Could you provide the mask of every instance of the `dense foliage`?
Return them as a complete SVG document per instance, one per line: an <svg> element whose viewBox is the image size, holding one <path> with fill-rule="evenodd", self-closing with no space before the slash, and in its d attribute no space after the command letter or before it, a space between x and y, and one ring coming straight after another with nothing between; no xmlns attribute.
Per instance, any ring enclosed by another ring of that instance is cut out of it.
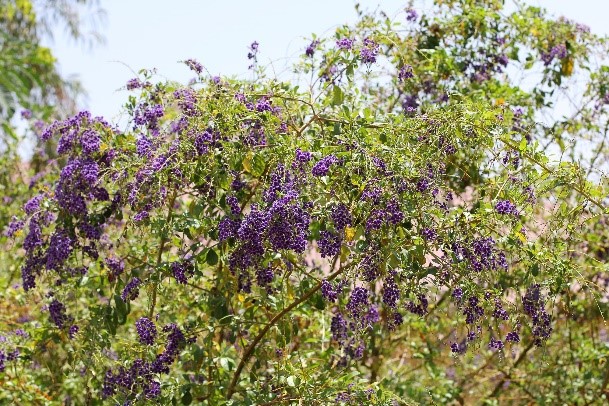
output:
<svg viewBox="0 0 609 406"><path fill-rule="evenodd" d="M184 61L196 77L187 85L156 81L147 70L127 83L129 127L122 130L86 111L51 123L38 133L41 145L29 168L27 202L4 229L2 257L4 265L0 351L0 400L32 404L371 404L494 403L601 404L608 397L609 355L603 315L607 310L607 185L601 169L607 153L607 68L601 62L607 43L579 23L547 17L542 10L518 4L505 7L502 1L438 0L428 16L409 8L391 19L382 13L362 13L357 25L339 27L332 38L311 38L290 82L267 76L259 62L264 46L252 42L248 55L254 80L211 77L197 60ZM56 158L48 159L46 143L55 147Z"/></svg>

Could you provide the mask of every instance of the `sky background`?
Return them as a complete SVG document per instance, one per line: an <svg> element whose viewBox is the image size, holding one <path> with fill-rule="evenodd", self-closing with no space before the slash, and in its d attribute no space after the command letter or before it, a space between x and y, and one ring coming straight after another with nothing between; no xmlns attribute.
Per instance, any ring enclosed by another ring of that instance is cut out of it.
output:
<svg viewBox="0 0 609 406"><path fill-rule="evenodd" d="M260 43L259 61L262 65L271 62L279 74L303 52L313 32L320 35L332 33L337 26L356 21L355 0L318 0L296 1L277 0L237 1L193 0L106 0L101 3L106 12L105 22L97 27L106 40L105 44L93 46L90 50L68 39L60 30L48 44L59 62L61 72L66 76L74 76L79 79L88 95L81 104L95 115L101 115L111 120L120 120L121 106L125 103L128 93L119 89L142 68L157 68L159 75L168 79L186 82L194 75L179 61L191 58L197 59L213 74L248 77L247 47L254 39ZM609 0L528 0L529 4L545 7L557 16L563 16L589 25L594 33L609 35L609 26L606 21L609 9ZM373 10L379 7L391 16L402 17L405 0L360 0L361 8ZM420 14L425 13L427 0L415 0L414 7Z"/></svg>

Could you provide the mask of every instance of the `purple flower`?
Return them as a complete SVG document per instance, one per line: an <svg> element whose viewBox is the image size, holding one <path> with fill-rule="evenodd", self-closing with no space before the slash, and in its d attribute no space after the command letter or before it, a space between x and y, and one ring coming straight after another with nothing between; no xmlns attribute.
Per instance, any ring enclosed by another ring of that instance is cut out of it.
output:
<svg viewBox="0 0 609 406"><path fill-rule="evenodd" d="M468 300L467 305L463 311L466 317L466 324L474 324L478 320L484 315L484 309L479 306L479 300L476 296L471 296Z"/></svg>
<svg viewBox="0 0 609 406"><path fill-rule="evenodd" d="M406 10L406 20L410 22L412 22L416 21L418 17L418 14L415 9L409 8L407 9Z"/></svg>
<svg viewBox="0 0 609 406"><path fill-rule="evenodd" d="M149 212L145 210L143 210L139 212L135 214L135 215L133 218L134 222L140 222L148 218L149 216Z"/></svg>
<svg viewBox="0 0 609 406"><path fill-rule="evenodd" d="M489 349L495 349L500 350L504 348L504 344L501 340L497 340L493 338L492 337L488 345Z"/></svg>
<svg viewBox="0 0 609 406"><path fill-rule="evenodd" d="M128 79L126 86L127 90L132 90L144 87L144 84L137 78L133 78L129 80Z"/></svg>
<svg viewBox="0 0 609 406"><path fill-rule="evenodd" d="M352 317L358 318L361 312L364 308L368 306L368 300L369 294L368 290L362 287L356 287L351 293L349 300L346 307L350 312Z"/></svg>
<svg viewBox="0 0 609 406"><path fill-rule="evenodd" d="M137 154L141 157L150 157L152 153L153 149L153 144L150 140L149 138L144 135L140 135L136 142L136 150Z"/></svg>
<svg viewBox="0 0 609 406"><path fill-rule="evenodd" d="M421 234L423 238L427 241L433 241L437 238L437 234L435 230L430 228L426 228L422 230Z"/></svg>
<svg viewBox="0 0 609 406"><path fill-rule="evenodd" d="M331 330L333 339L339 342L344 342L347 338L348 327L347 320L339 313L333 317L331 323Z"/></svg>
<svg viewBox="0 0 609 406"><path fill-rule="evenodd" d="M427 298L423 295L419 295L418 298L419 303L417 304L411 301L407 303L406 308L406 309L412 313L422 317L427 313L428 303L428 302Z"/></svg>
<svg viewBox="0 0 609 406"><path fill-rule="evenodd" d="M79 326L77 325L73 325L69 327L68 334L70 339L74 339L76 335L79 331Z"/></svg>
<svg viewBox="0 0 609 406"><path fill-rule="evenodd" d="M352 217L347 206L343 203L339 203L332 208L331 213L331 217L334 224L335 228L339 230L343 230L347 225L352 225Z"/></svg>
<svg viewBox="0 0 609 406"><path fill-rule="evenodd" d="M324 279L321 284L321 291L322 297L326 300L330 302L335 302L338 298L338 294L334 288L331 283Z"/></svg>
<svg viewBox="0 0 609 406"><path fill-rule="evenodd" d="M367 232L368 232L380 229L383 225L385 221L386 215L387 214L384 210L380 209L376 209L371 212L366 222L366 228Z"/></svg>
<svg viewBox="0 0 609 406"><path fill-rule="evenodd" d="M295 152L295 157L291 167L294 169L299 169L303 172L305 168L305 164L309 162L312 158L312 156L311 152L305 151L300 150L302 149L297 148Z"/></svg>
<svg viewBox="0 0 609 406"><path fill-rule="evenodd" d="M535 345L541 346L542 342L549 337L553 330L551 323L551 316L545 311L545 298L541 293L541 288L539 284L532 284L527 290L522 299L523 308L526 314L531 317L532 326L531 327L533 335L535 338Z"/></svg>
<svg viewBox="0 0 609 406"><path fill-rule="evenodd" d="M404 216L399 203L396 198L392 198L387 204L385 210L388 222L395 225L402 223Z"/></svg>
<svg viewBox="0 0 609 406"><path fill-rule="evenodd" d="M57 299L53 299L53 301L49 304L48 308L50 315L51 320L58 328L62 329L66 323L67 323L72 319L66 315L66 309L63 303L59 302Z"/></svg>
<svg viewBox="0 0 609 406"><path fill-rule="evenodd" d="M410 65L405 65L400 68L400 69L398 73L398 80L401 82L414 77L413 71L413 67Z"/></svg>
<svg viewBox="0 0 609 406"><path fill-rule="evenodd" d="M320 238L317 243L320 253L322 257L333 257L339 253L340 251L342 240L340 236L330 231L320 231Z"/></svg>
<svg viewBox="0 0 609 406"><path fill-rule="evenodd" d="M91 129L86 129L82 134L80 140L81 145L83 152L87 155L91 154L98 151L100 147L101 139L98 133Z"/></svg>
<svg viewBox="0 0 609 406"><path fill-rule="evenodd" d="M349 50L352 48L354 41L353 39L347 38L343 38L336 41L336 45L337 45L339 49L348 50Z"/></svg>
<svg viewBox="0 0 609 406"><path fill-rule="evenodd" d="M50 270L57 270L68 258L72 250L72 239L68 236L66 232L62 230L58 230L51 236L47 253L46 267Z"/></svg>
<svg viewBox="0 0 609 406"><path fill-rule="evenodd" d="M551 48L549 52L541 52L541 58L545 66L550 65L552 61L556 58L563 59L567 57L567 47L563 44L559 44Z"/></svg>
<svg viewBox="0 0 609 406"><path fill-rule="evenodd" d="M333 155L328 155L319 161L313 166L312 171L313 176L319 177L322 176L326 176L331 166L339 162L338 158Z"/></svg>
<svg viewBox="0 0 609 406"><path fill-rule="evenodd" d="M391 307L395 308L398 301L400 297L400 291L393 277L389 276L385 281L383 288L383 302L387 305Z"/></svg>
<svg viewBox="0 0 609 406"><path fill-rule="evenodd" d="M108 267L110 271L109 278L111 282L124 272L124 262L117 258L110 257L105 260L105 263Z"/></svg>
<svg viewBox="0 0 609 406"><path fill-rule="evenodd" d="M157 330L155 324L149 319L145 317L141 317L135 323L138 336L139 336L139 340L142 344L149 345L153 345L157 335Z"/></svg>
<svg viewBox="0 0 609 406"><path fill-rule="evenodd" d="M39 195L35 196L26 202L23 207L24 212L28 215L32 215L33 214L39 209L43 196L39 194Z"/></svg>
<svg viewBox="0 0 609 406"><path fill-rule="evenodd" d="M160 383L156 381L153 381L148 384L148 386L144 389L143 393L146 399L151 399L159 397L161 393L161 388Z"/></svg>
<svg viewBox="0 0 609 406"><path fill-rule="evenodd" d="M5 231L4 230L4 235L8 237L13 237L17 231L21 230L25 224L25 221L21 220L20 221L17 217L13 216Z"/></svg>
<svg viewBox="0 0 609 406"><path fill-rule="evenodd" d="M197 61L193 59L188 59L185 61L184 62L189 68L190 69L198 74L201 74L203 70L203 65Z"/></svg>
<svg viewBox="0 0 609 406"><path fill-rule="evenodd" d="M360 58L363 63L370 65L376 62L379 50L379 45L373 40L369 38L365 38L363 42L363 46L360 51Z"/></svg>
<svg viewBox="0 0 609 406"><path fill-rule="evenodd" d="M247 56L249 60L256 60L257 55L259 48L259 43L256 41L255 41L249 46L250 51ZM254 66L255 65L250 65L249 67L251 70Z"/></svg>
<svg viewBox="0 0 609 406"><path fill-rule="evenodd" d="M124 288L121 294L121 299L125 302L132 300L134 300L138 297L139 293L139 288L141 284L141 280L135 276L134 278L130 280Z"/></svg>
<svg viewBox="0 0 609 406"><path fill-rule="evenodd" d="M465 353L466 349L467 349L467 345L465 341L460 342L462 343L452 343L450 347L451 347L451 352L455 354L461 354Z"/></svg>
<svg viewBox="0 0 609 406"><path fill-rule="evenodd" d="M508 200L504 200L497 202L495 206L495 210L500 214L505 215L509 215L518 216L518 211L516 207L513 203Z"/></svg>
<svg viewBox="0 0 609 406"><path fill-rule="evenodd" d="M382 195L382 189L379 187L371 187L369 183L365 188L361 195L360 200L365 201L370 201L374 204L377 205L380 203Z"/></svg>
<svg viewBox="0 0 609 406"><path fill-rule="evenodd" d="M219 224L218 237L219 241L224 241L230 238L235 238L239 229L241 222L238 220L234 220L227 217L223 218Z"/></svg>
<svg viewBox="0 0 609 406"><path fill-rule="evenodd" d="M320 43L320 41L318 40L313 40L307 47L305 53L308 57L313 57L316 48Z"/></svg>
<svg viewBox="0 0 609 406"><path fill-rule="evenodd" d="M460 302L462 300L463 296L463 291L461 287L457 287L453 290L452 295L452 297L456 300Z"/></svg>
<svg viewBox="0 0 609 406"><path fill-rule="evenodd" d="M171 267L172 273L177 282L181 284L186 284L189 277L193 274L194 270L190 262L188 261L180 261L176 262L172 262Z"/></svg>
<svg viewBox="0 0 609 406"><path fill-rule="evenodd" d="M264 287L268 285L273 281L274 275L273 271L271 267L267 267L265 268L261 268L257 270L256 271L256 279L258 286Z"/></svg>

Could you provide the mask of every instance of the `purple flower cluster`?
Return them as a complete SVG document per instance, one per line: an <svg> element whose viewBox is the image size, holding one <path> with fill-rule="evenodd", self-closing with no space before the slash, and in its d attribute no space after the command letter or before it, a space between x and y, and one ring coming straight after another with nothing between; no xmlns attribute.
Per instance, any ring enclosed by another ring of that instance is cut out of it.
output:
<svg viewBox="0 0 609 406"><path fill-rule="evenodd" d="M32 198L25 203L23 207L24 212L28 215L32 215L39 209L43 196L41 195L37 195Z"/></svg>
<svg viewBox="0 0 609 406"><path fill-rule="evenodd" d="M502 269L507 270L508 266L506 258L504 253L498 251L495 247L495 241L490 237L480 238L475 239L471 242L469 247L460 243L454 243L452 246L452 250L458 261L468 260L470 263L474 271L479 272L486 270L497 270Z"/></svg>
<svg viewBox="0 0 609 406"><path fill-rule="evenodd" d="M311 57L313 57L315 50L320 43L320 41L318 40L313 40L307 47L305 51L306 56Z"/></svg>
<svg viewBox="0 0 609 406"><path fill-rule="evenodd" d="M201 74L202 73L204 68L202 64L194 59L188 59L183 62L187 65L189 69L197 73L197 74Z"/></svg>
<svg viewBox="0 0 609 406"><path fill-rule="evenodd" d="M421 236L427 241L434 241L437 237L437 233L434 229L430 228L424 228L421 232Z"/></svg>
<svg viewBox="0 0 609 406"><path fill-rule="evenodd" d="M154 144L149 138L144 135L140 135L136 142L136 151L139 156L149 158L151 157L154 150Z"/></svg>
<svg viewBox="0 0 609 406"><path fill-rule="evenodd" d="M460 302L462 300L463 296L463 289L460 287L455 287L451 295L457 302Z"/></svg>
<svg viewBox="0 0 609 406"><path fill-rule="evenodd" d="M493 337L491 337L488 347L490 349L502 350L504 347L504 343L500 340L496 339Z"/></svg>
<svg viewBox="0 0 609 406"><path fill-rule="evenodd" d="M186 284L194 272L194 268L191 262L187 260L177 261L172 263L170 267L172 272L173 277L175 278L178 283L182 284Z"/></svg>
<svg viewBox="0 0 609 406"><path fill-rule="evenodd" d="M362 287L356 287L352 291L347 304L347 308L354 319L358 319L361 315L361 314L368 305L369 294L368 290Z"/></svg>
<svg viewBox="0 0 609 406"><path fill-rule="evenodd" d="M371 244L366 253L363 257L359 264L360 275L363 280L367 282L371 282L375 280L380 274L381 257L380 252L380 246L376 243Z"/></svg>
<svg viewBox="0 0 609 406"><path fill-rule="evenodd" d="M352 225L353 220L350 212L347 206L343 203L339 203L332 207L330 216L333 222L336 229L339 230L344 230L348 225Z"/></svg>
<svg viewBox="0 0 609 406"><path fill-rule="evenodd" d="M551 316L545 311L545 299L541 292L541 288L539 284L532 284L527 290L525 294L522 298L523 309L526 314L531 317L532 324L531 329L535 339L534 341L536 346L541 346L543 341L545 341L549 337L553 330L551 323Z"/></svg>
<svg viewBox="0 0 609 406"><path fill-rule="evenodd" d="M46 256L46 268L50 270L57 270L68 258L72 250L72 240L64 230L58 230L51 236L48 250Z"/></svg>
<svg viewBox="0 0 609 406"><path fill-rule="evenodd" d="M274 273L271 267L267 267L263 268L259 268L256 272L256 281L259 287L266 287L272 282L274 277Z"/></svg>
<svg viewBox="0 0 609 406"><path fill-rule="evenodd" d="M157 335L157 330L155 324L149 319L145 317L142 317L137 320L135 324L139 340L142 344L149 345L153 345Z"/></svg>
<svg viewBox="0 0 609 406"><path fill-rule="evenodd" d="M342 241L341 236L331 231L320 231L320 238L317 243L320 253L322 257L333 257L339 253L341 247Z"/></svg>
<svg viewBox="0 0 609 406"><path fill-rule="evenodd" d="M384 209L382 208L375 209L371 211L366 222L366 229L368 232L380 229L384 224L399 225L404 219L404 214L401 209L399 202L396 198L391 198L386 204Z"/></svg>
<svg viewBox="0 0 609 406"><path fill-rule="evenodd" d="M134 300L138 297L139 293L139 289L142 282L138 277L135 277L129 281L121 293L121 297L124 302Z"/></svg>
<svg viewBox="0 0 609 406"><path fill-rule="evenodd" d="M379 50L379 45L375 41L370 38L365 38L363 41L363 45L360 51L360 58L362 62L368 65L372 64L376 62Z"/></svg>
<svg viewBox="0 0 609 406"><path fill-rule="evenodd" d="M341 315L343 314L338 313L332 318L331 323L331 327L330 327L332 334L333 339L339 342L344 342L347 338L349 329L348 328L348 323L346 319Z"/></svg>
<svg viewBox="0 0 609 406"><path fill-rule="evenodd" d="M143 126L151 130L154 135L159 135L159 130L158 125L159 121L164 115L164 110L162 105L158 104L151 106L143 103L135 112L134 119L134 123L139 126Z"/></svg>
<svg viewBox="0 0 609 406"><path fill-rule="evenodd" d="M507 333L505 341L510 342L516 343L520 342L520 338L519 334L515 331L513 331L508 333Z"/></svg>
<svg viewBox="0 0 609 406"><path fill-rule="evenodd" d="M495 302L495 308L493 312L493 316L497 319L508 320L509 318L509 314L503 307L502 303L497 299Z"/></svg>
<svg viewBox="0 0 609 406"><path fill-rule="evenodd" d="M383 303L390 307L394 308L397 306L397 302L400 298L400 291L398 285L397 285L393 276L388 276L385 280L383 287Z"/></svg>
<svg viewBox="0 0 609 406"><path fill-rule="evenodd" d="M185 116L192 117L197 115L197 107L196 109L197 98L194 90L190 88L181 88L175 91L174 91L173 95L177 102L178 106L182 111ZM174 132L179 132L178 130Z"/></svg>
<svg viewBox="0 0 609 406"><path fill-rule="evenodd" d="M335 302L338 298L338 293L331 283L324 279L321 283L321 291L322 297L326 300L330 302Z"/></svg>
<svg viewBox="0 0 609 406"><path fill-rule="evenodd" d="M85 155L90 155L100 150L101 138L98 132L88 127L81 135L80 140L82 150Z"/></svg>
<svg viewBox="0 0 609 406"><path fill-rule="evenodd" d="M335 164L339 163L339 159L333 155L328 155L320 160L313 166L312 171L313 176L319 177L327 175L331 166Z"/></svg>
<svg viewBox="0 0 609 406"><path fill-rule="evenodd" d="M144 83L143 83L137 78L133 78L128 80L126 86L127 90L132 90L144 87Z"/></svg>
<svg viewBox="0 0 609 406"><path fill-rule="evenodd" d="M241 219L227 217L221 221L219 233L221 239L235 238L239 244L229 257L229 267L232 271L241 270L240 276L243 288L249 286L247 269L258 264L269 247L273 250L292 250L298 253L304 252L307 243L311 218L309 213L310 203L299 201L299 195L296 189L296 184L293 174L281 164L272 173L269 186L263 193L264 206L252 205L249 212Z"/></svg>
<svg viewBox="0 0 609 406"><path fill-rule="evenodd" d="M416 21L418 17L418 14L415 9L409 8L407 9L406 10L406 20L410 22L412 22Z"/></svg>
<svg viewBox="0 0 609 406"><path fill-rule="evenodd" d="M369 201L373 204L376 205L380 204L382 195L382 190L380 187L372 186L369 183L364 189L360 198L360 200L365 201Z"/></svg>
<svg viewBox="0 0 609 406"><path fill-rule="evenodd" d="M407 302L406 309L410 312L417 315L422 317L427 313L428 305L429 304L427 298L423 295L418 295L418 299L419 303L417 304L411 301Z"/></svg>
<svg viewBox="0 0 609 406"><path fill-rule="evenodd" d="M559 44L552 47L549 52L542 52L541 59L545 66L550 65L555 58L563 59L567 57L567 47L563 44Z"/></svg>
<svg viewBox="0 0 609 406"><path fill-rule="evenodd" d="M348 50L352 49L354 42L354 40L350 38L343 38L336 41L336 44L338 48L344 50Z"/></svg>
<svg viewBox="0 0 609 406"><path fill-rule="evenodd" d="M165 374L169 373L169 367L179 355L180 350L184 347L187 342L185 337L181 330L174 324L169 324L163 327L162 331L167 334L167 339L164 351L156 356L155 360L151 362L145 361L141 359L136 359L132 364L130 368L120 367L114 372L110 369L106 372L102 389L102 397L107 398L116 395L119 391L128 398L136 396L140 393L147 399L154 399L161 395L161 388L160 383L155 380L158 374Z"/></svg>
<svg viewBox="0 0 609 406"><path fill-rule="evenodd" d="M411 65L405 65L400 68L400 69L398 73L398 80L401 82L414 77L413 68Z"/></svg>
<svg viewBox="0 0 609 406"><path fill-rule="evenodd" d="M247 57L249 60L253 60L253 63L247 68L249 69L253 69L256 65L257 60L257 56L259 49L259 44L256 40L250 44L249 49L249 53L248 51Z"/></svg>
<svg viewBox="0 0 609 406"><path fill-rule="evenodd" d="M479 304L479 299L475 296L470 296L467 302L467 306L464 307L463 312L466 317L466 324L473 324L477 322L484 314L484 310Z"/></svg>
<svg viewBox="0 0 609 406"><path fill-rule="evenodd" d="M10 221L3 234L8 237L10 238L14 236L19 230L23 229L25 222L26 221L20 220L17 217L13 216L11 221Z"/></svg>
<svg viewBox="0 0 609 406"><path fill-rule="evenodd" d="M519 215L518 211L516 207L513 203L508 200L502 200L498 202L497 202L495 206L495 210L500 214L505 215L510 215L517 216Z"/></svg>
<svg viewBox="0 0 609 406"><path fill-rule="evenodd" d="M65 305L56 299L53 299L48 306L51 321L59 328L62 329L68 324L71 323L72 319L69 315L67 317Z"/></svg>

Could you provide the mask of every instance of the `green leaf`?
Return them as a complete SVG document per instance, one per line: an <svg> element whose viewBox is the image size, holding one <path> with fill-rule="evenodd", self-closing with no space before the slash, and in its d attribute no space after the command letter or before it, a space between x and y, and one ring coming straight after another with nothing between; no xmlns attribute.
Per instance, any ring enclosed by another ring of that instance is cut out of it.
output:
<svg viewBox="0 0 609 406"><path fill-rule="evenodd" d="M181 403L184 405L190 405L192 402L193 398L191 392L190 394L190 390L187 390L183 395L181 399Z"/></svg>
<svg viewBox="0 0 609 406"><path fill-rule="evenodd" d="M519 144L519 151L522 152L526 151L527 146L527 142L526 138L523 137Z"/></svg>
<svg viewBox="0 0 609 406"><path fill-rule="evenodd" d="M344 99L344 95L342 89L338 86L334 86L333 89L333 95L332 104L335 105L340 105L343 103Z"/></svg>
<svg viewBox="0 0 609 406"><path fill-rule="evenodd" d="M218 262L218 256L214 249L209 249L206 256L206 263L211 266L215 266Z"/></svg>

